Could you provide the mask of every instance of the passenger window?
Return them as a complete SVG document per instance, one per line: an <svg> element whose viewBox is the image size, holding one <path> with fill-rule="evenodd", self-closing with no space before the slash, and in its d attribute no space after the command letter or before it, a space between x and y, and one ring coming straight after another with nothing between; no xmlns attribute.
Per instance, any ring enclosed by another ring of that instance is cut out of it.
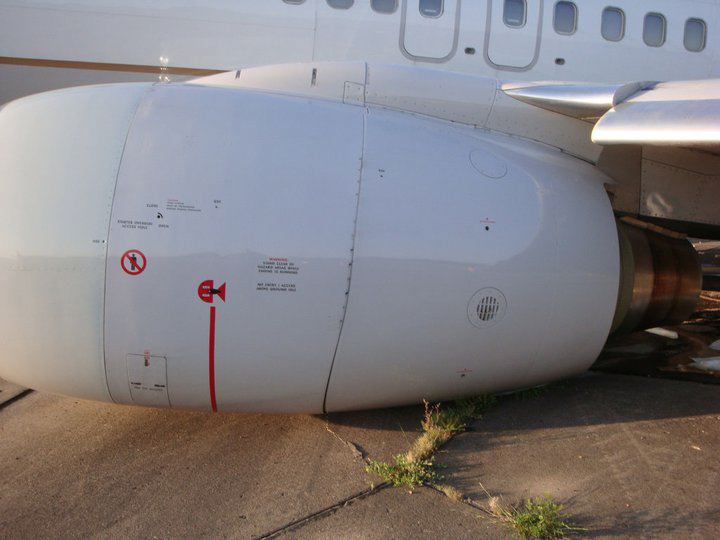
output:
<svg viewBox="0 0 720 540"><path fill-rule="evenodd" d="M556 32L560 34L570 35L574 33L577 27L577 7L573 2L567 1L559 1L555 6L553 25Z"/></svg>
<svg viewBox="0 0 720 540"><path fill-rule="evenodd" d="M702 51L705 47L706 44L707 28L706 24L703 20L694 18L686 20L684 36L684 46L688 51L697 52Z"/></svg>
<svg viewBox="0 0 720 540"><path fill-rule="evenodd" d="M666 37L666 20L664 16L658 13L649 13L645 16L643 34L643 40L648 46L659 47L664 44Z"/></svg>
<svg viewBox="0 0 720 540"><path fill-rule="evenodd" d="M518 28L524 26L526 22L526 0L505 0L504 2L503 19L505 24L510 27Z"/></svg>
<svg viewBox="0 0 720 540"><path fill-rule="evenodd" d="M602 37L609 41L619 41L623 39L625 30L625 14L620 8L608 7L603 12L602 16L601 29Z"/></svg>
<svg viewBox="0 0 720 540"><path fill-rule="evenodd" d="M371 6L374 11L381 13L393 13L397 10L398 4L398 0L371 0Z"/></svg>
<svg viewBox="0 0 720 540"><path fill-rule="evenodd" d="M338 9L348 9L353 6L355 0L327 0L328 6Z"/></svg>
<svg viewBox="0 0 720 540"><path fill-rule="evenodd" d="M420 12L423 16L433 18L437 18L443 15L444 7L444 0L420 0L419 6Z"/></svg>

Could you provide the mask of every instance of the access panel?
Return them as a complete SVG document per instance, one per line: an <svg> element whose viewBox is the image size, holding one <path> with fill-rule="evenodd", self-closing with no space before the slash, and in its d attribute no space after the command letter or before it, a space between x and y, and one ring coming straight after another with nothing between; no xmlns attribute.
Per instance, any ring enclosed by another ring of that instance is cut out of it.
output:
<svg viewBox="0 0 720 540"><path fill-rule="evenodd" d="M233 90L171 85L157 86L141 104L128 137L119 174L110 226L105 331L108 386L116 402L212 410L321 411L324 392L343 316L347 288L362 145L362 108Z"/></svg>
<svg viewBox="0 0 720 540"><path fill-rule="evenodd" d="M454 53L457 47L457 38L460 9L460 0L409 0L404 2L402 43L406 53L414 58L440 61L449 59Z"/></svg>
<svg viewBox="0 0 720 540"><path fill-rule="evenodd" d="M544 0L488 0L488 27L486 31L486 58L497 67L515 70L523 70L530 69L536 61L539 52L543 9Z"/></svg>

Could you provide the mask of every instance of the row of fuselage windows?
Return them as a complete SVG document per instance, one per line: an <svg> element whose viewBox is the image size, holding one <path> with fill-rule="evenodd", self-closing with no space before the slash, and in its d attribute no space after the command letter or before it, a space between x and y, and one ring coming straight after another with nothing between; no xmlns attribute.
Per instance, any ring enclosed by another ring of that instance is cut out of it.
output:
<svg viewBox="0 0 720 540"><path fill-rule="evenodd" d="M557 34L570 35L575 33L578 23L578 9L575 2L559 0L554 7L553 26ZM608 41L620 41L625 37L626 17L622 9L615 7L608 7L603 10L600 29L602 37ZM667 20L661 13L651 12L646 14L643 27L643 39L646 45L659 48L665 44L667 33ZM699 52L705 49L707 38L707 24L700 18L690 18L685 21L684 38L684 46L688 51ZM508 27L519 28L525 26L527 19L527 0L504 0L503 20ZM419 11L424 17L436 18L442 16L444 9L444 0L419 0ZM398 0L371 0L372 9L380 13L394 13L398 7ZM356 0L326 0L329 6L338 9L350 9ZM289 4L302 4L306 0L283 0Z"/></svg>
<svg viewBox="0 0 720 540"><path fill-rule="evenodd" d="M423 16L431 18L437 18L443 15L444 9L444 0L420 0L419 5L419 11ZM384 13L388 14L393 13L397 10L399 4L399 0L370 0L371 8L378 13ZM326 0L329 6L338 9L350 9L354 4L355 0ZM306 0L284 0L285 3L292 4L302 4Z"/></svg>
<svg viewBox="0 0 720 540"><path fill-rule="evenodd" d="M444 0L420 0L419 5L420 12L423 16L431 18L437 18L443 15L444 7ZM373 10L379 13L393 13L398 9L399 0L370 0L371 6ZM328 5L337 9L350 9L354 4L354 0L326 0ZM292 4L302 4L306 0L283 0L287 3Z"/></svg>
<svg viewBox="0 0 720 540"><path fill-rule="evenodd" d="M379 13L393 13L397 10L399 1L397 0L371 0L371 6L373 10ZM354 4L354 0L327 0L328 5L337 9L350 9ZM439 4L442 6L444 0L422 0L421 3L434 4ZM305 2L305 0L284 0L285 3L292 4L301 4ZM442 15L442 7L439 12L436 16Z"/></svg>
<svg viewBox="0 0 720 540"><path fill-rule="evenodd" d="M603 10L600 29L601 34L604 39L610 41L620 41L625 37L626 23L626 16L622 9L615 7L608 7ZM553 27L558 34L571 35L575 33L578 23L578 8L574 2L562 0L555 4L553 19ZM667 33L667 20L661 13L651 12L645 15L643 27L643 39L646 45L653 47L660 47L665 44ZM690 18L685 21L684 38L684 45L687 50L693 52L700 52L705 48L707 37L707 24L700 18ZM508 27L515 28L520 28L524 26L527 20L527 0L504 0L503 20Z"/></svg>

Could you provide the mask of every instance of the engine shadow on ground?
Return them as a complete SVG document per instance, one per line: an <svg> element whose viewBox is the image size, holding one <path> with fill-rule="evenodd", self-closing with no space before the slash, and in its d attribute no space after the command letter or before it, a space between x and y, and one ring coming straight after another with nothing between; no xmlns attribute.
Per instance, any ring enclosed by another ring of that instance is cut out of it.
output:
<svg viewBox="0 0 720 540"><path fill-rule="evenodd" d="M572 519L583 529L583 524L587 524L580 536L584 538L624 538L633 537L656 538L673 537L681 531L685 530L687 525L693 521L705 523L712 523L717 521L720 516L717 511L711 510L696 512L680 509L668 509L661 512L656 512L649 510L635 511L614 519L609 524L595 528L590 525L594 520L594 516L586 514L573 514ZM573 505L574 501L566 501L567 506Z"/></svg>
<svg viewBox="0 0 720 540"><path fill-rule="evenodd" d="M685 536L716 537L720 532L720 502L717 498L717 487L720 483L720 465L715 458L720 449L720 386L618 375L592 374L554 386L543 394L527 399L505 398L468 432L460 435L448 444L437 457L444 480L475 500L486 501L487 491L517 505L524 499L548 495L564 504L575 522L589 530L582 536L598 537L619 536L670 537Z"/></svg>
<svg viewBox="0 0 720 540"><path fill-rule="evenodd" d="M651 361L656 370L663 366L668 357L661 354L653 357L647 355L641 360L626 357L611 368L600 366L578 377L554 383L530 393L501 395L492 413L504 410L508 407L528 409L529 414L520 422L516 420L508 428L523 430L553 427L597 425L689 417L720 413L720 386L715 376L677 372L670 376L661 371L656 375L640 368ZM331 425L383 431L403 430L409 432L417 431L423 412L420 406L329 414L325 417ZM584 415L570 416L561 413L572 403L589 400L599 402L599 408ZM690 357L685 343L662 344L663 351L674 350L671 357L686 359ZM651 345L663 339L646 333L638 338ZM611 413L607 406L611 403L619 404L621 412ZM697 384L710 380L713 384ZM533 394L541 394L533 399Z"/></svg>

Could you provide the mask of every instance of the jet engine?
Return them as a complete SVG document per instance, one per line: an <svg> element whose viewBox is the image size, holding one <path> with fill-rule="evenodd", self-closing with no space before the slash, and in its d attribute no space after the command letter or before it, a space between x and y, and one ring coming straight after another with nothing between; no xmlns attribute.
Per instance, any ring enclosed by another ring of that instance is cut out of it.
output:
<svg viewBox="0 0 720 540"><path fill-rule="evenodd" d="M529 387L582 372L595 361L613 326L627 330L644 322L682 317L692 310L692 255L674 240L672 246L636 230L620 233L603 183L610 181L593 166L545 145L386 107L195 84L125 84L78 88L37 95L8 104L0 113L0 376L28 387L89 399L126 404L219 411L320 412L391 406ZM655 280L647 271L659 257L668 270ZM676 302L682 290L690 300Z"/></svg>

